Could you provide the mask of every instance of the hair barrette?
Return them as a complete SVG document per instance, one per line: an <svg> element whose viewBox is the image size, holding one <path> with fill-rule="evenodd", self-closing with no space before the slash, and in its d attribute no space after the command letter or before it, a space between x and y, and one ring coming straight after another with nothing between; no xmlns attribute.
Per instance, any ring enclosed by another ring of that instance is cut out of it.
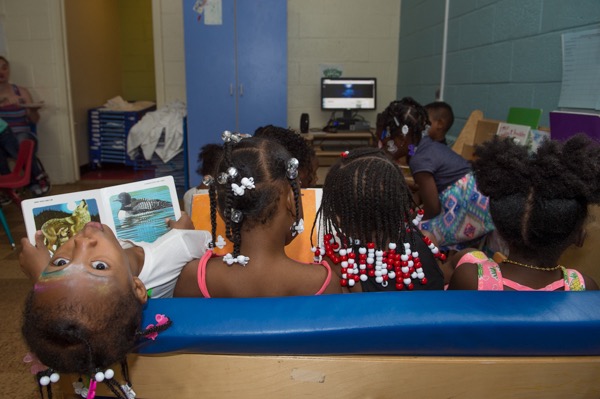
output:
<svg viewBox="0 0 600 399"><path fill-rule="evenodd" d="M163 314L157 314L155 315L156 325L157 327L168 323L169 322L169 318ZM158 335L158 332L151 332L153 333L146 334L145 337L152 340L155 340ZM153 324L148 324L145 329L147 330L156 326Z"/></svg>
<svg viewBox="0 0 600 399"><path fill-rule="evenodd" d="M288 179L293 180L295 180L298 176L299 161L295 158L290 158L287 162L287 168L286 172Z"/></svg>
<svg viewBox="0 0 600 399"><path fill-rule="evenodd" d="M342 158L347 158L349 154L349 151L345 151L340 154Z"/></svg>
<svg viewBox="0 0 600 399"><path fill-rule="evenodd" d="M231 211L231 221L236 224L241 223L241 222L243 219L243 215L242 211L232 208Z"/></svg>
<svg viewBox="0 0 600 399"><path fill-rule="evenodd" d="M291 227L292 237L294 237L304 231L304 222L302 218L295 222L293 223Z"/></svg>
<svg viewBox="0 0 600 399"><path fill-rule="evenodd" d="M388 147L386 148L389 153L394 154L398 151L398 148L393 140L389 140L386 145Z"/></svg>
<svg viewBox="0 0 600 399"><path fill-rule="evenodd" d="M219 174L217 178L217 182L221 185L223 185L227 183L229 177L227 173L225 172L223 172Z"/></svg>
<svg viewBox="0 0 600 399"><path fill-rule="evenodd" d="M232 190L235 196L243 196L245 192L246 189L254 189L255 187L254 181L253 177L245 177L241 179L241 184L239 185L235 183L232 183Z"/></svg>
<svg viewBox="0 0 600 399"><path fill-rule="evenodd" d="M243 266L246 266L249 261L249 257L243 255L239 255L235 258L231 253L227 253L223 258L223 262L228 264L229 265L233 265L231 264L237 263Z"/></svg>
<svg viewBox="0 0 600 399"><path fill-rule="evenodd" d="M409 130L408 126L405 124L403 125L401 130L403 135L406 136L408 134Z"/></svg>
<svg viewBox="0 0 600 399"><path fill-rule="evenodd" d="M39 384L43 386L47 386L51 383L55 383L59 381L60 380L60 376L57 372L52 369L49 368L39 373L40 377L39 380Z"/></svg>
<svg viewBox="0 0 600 399"><path fill-rule="evenodd" d="M415 154L417 150L417 146L413 145L414 144L409 144L408 147L408 155L411 156L415 155Z"/></svg>
<svg viewBox="0 0 600 399"><path fill-rule="evenodd" d="M222 140L226 143L231 141L232 139L232 134L231 132L226 130L226 131L223 132L221 136Z"/></svg>
<svg viewBox="0 0 600 399"><path fill-rule="evenodd" d="M211 186L213 183L214 185L214 178L210 175L205 175L203 178L202 183L206 186Z"/></svg>

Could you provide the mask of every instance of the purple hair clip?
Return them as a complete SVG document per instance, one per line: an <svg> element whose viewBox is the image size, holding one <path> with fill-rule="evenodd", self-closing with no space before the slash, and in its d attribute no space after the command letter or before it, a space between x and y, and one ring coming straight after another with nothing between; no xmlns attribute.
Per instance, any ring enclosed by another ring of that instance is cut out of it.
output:
<svg viewBox="0 0 600 399"><path fill-rule="evenodd" d="M410 144L408 146L408 156L412 156L416 153L417 149L416 145Z"/></svg>

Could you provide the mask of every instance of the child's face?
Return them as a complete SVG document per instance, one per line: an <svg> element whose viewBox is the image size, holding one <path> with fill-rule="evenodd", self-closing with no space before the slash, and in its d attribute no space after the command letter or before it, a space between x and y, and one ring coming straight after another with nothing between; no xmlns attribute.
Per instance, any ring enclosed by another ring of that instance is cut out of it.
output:
<svg viewBox="0 0 600 399"><path fill-rule="evenodd" d="M41 274L34 287L37 295L43 296L47 300L56 300L60 298L78 299L83 300L89 299L101 301L103 296L116 292L122 292L135 288L134 279L138 280L132 276L127 255L111 229L106 226L96 222L90 222L79 233L70 239L59 248Z"/></svg>

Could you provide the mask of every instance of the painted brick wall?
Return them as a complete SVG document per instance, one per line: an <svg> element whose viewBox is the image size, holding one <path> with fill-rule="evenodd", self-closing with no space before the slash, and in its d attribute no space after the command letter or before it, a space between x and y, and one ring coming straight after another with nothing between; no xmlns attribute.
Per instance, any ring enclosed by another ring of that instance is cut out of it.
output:
<svg viewBox="0 0 600 399"><path fill-rule="evenodd" d="M543 108L544 112L541 124L548 127L548 112L558 107L562 74L561 33L600 27L600 1L593 0L451 0L450 5L446 81L444 99L453 106L457 119L449 135L457 136L470 112L475 109L482 110L486 118L505 120L510 106ZM435 99L435 91L440 85L444 5L444 0L403 0L401 12L398 77L398 97L409 95L425 104Z"/></svg>

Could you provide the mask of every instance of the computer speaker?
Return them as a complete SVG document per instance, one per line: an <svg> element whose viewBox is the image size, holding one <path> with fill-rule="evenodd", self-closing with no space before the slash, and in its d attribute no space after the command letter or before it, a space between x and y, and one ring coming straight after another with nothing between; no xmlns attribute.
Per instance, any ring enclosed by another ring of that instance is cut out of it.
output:
<svg viewBox="0 0 600 399"><path fill-rule="evenodd" d="M301 133L308 133L309 131L309 114L307 113L303 113L301 114L300 123L300 129Z"/></svg>

